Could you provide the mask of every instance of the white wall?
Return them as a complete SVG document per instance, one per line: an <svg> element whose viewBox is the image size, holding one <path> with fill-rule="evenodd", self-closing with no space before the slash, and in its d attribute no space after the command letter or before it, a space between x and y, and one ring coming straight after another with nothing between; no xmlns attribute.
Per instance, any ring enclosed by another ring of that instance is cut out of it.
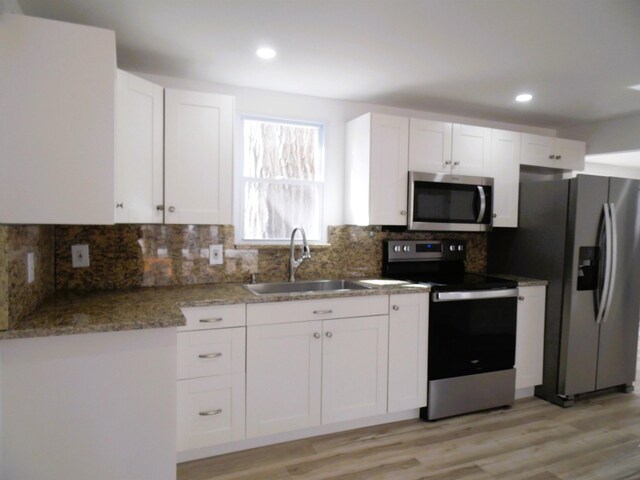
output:
<svg viewBox="0 0 640 480"><path fill-rule="evenodd" d="M544 135L555 136L555 130L464 117L362 103L275 92L196 81L143 73L135 73L164 87L213 92L235 96L237 118L242 115L270 116L279 118L323 123L325 127L325 164L324 221L325 225L343 224L343 201L345 125L349 120L368 112L374 112L478 125L502 129L522 131ZM234 148L234 157L242 153L237 136Z"/></svg>
<svg viewBox="0 0 640 480"><path fill-rule="evenodd" d="M568 138L578 140L586 141L586 152L588 155L595 154L640 150L640 114L627 116L598 122L565 127L558 129L557 136L563 138Z"/></svg>
<svg viewBox="0 0 640 480"><path fill-rule="evenodd" d="M587 157L584 171L579 173L602 176L609 176L634 179L640 179L640 152L639 155L639 165L636 169L635 167L621 166L599 163L592 161Z"/></svg>
<svg viewBox="0 0 640 480"><path fill-rule="evenodd" d="M20 6L16 0L0 0L0 14L6 13L17 14L24 14Z"/></svg>

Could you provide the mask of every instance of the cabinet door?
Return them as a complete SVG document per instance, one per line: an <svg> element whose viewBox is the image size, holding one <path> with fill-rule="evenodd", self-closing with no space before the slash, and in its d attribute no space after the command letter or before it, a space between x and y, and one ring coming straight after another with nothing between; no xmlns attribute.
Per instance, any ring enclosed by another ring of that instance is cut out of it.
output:
<svg viewBox="0 0 640 480"><path fill-rule="evenodd" d="M542 383L544 339L545 307L546 286L532 286L530 287L519 287L519 297L517 315L516 358L516 389L535 386Z"/></svg>
<svg viewBox="0 0 640 480"><path fill-rule="evenodd" d="M422 172L443 173L449 174L451 172L452 150L452 123L440 122L421 119L411 118L410 123L409 148L409 170Z"/></svg>
<svg viewBox="0 0 640 480"><path fill-rule="evenodd" d="M206 93L165 89L165 223L176 224L231 224L232 184L232 119L233 101L232 97Z"/></svg>
<svg viewBox="0 0 640 480"><path fill-rule="evenodd" d="M427 406L428 312L428 294L397 295L390 295L389 340L388 404L388 413L397 412L409 409Z"/></svg>
<svg viewBox="0 0 640 480"><path fill-rule="evenodd" d="M570 170L583 171L585 164L585 156L586 146L584 142L572 140L556 138L554 144L555 159L559 168Z"/></svg>
<svg viewBox="0 0 640 480"><path fill-rule="evenodd" d="M116 106L115 198L115 222L120 223L163 223L163 210L156 207L163 205L163 88L148 81L121 70L117 71Z"/></svg>
<svg viewBox="0 0 640 480"><path fill-rule="evenodd" d="M452 174L457 175L482 176L484 175L485 164L488 164L491 150L491 129L482 127L454 124L452 138Z"/></svg>
<svg viewBox="0 0 640 480"><path fill-rule="evenodd" d="M244 400L245 380L244 374L219 376L185 380L179 380L177 387L177 451L182 451L210 446L231 441L245 439L245 404Z"/></svg>
<svg viewBox="0 0 640 480"><path fill-rule="evenodd" d="M385 413L387 409L388 316L377 316L323 321L322 395L322 423L325 424L376 415Z"/></svg>
<svg viewBox="0 0 640 480"><path fill-rule="evenodd" d="M519 164L521 133L499 130L493 130L490 162L486 174L494 178L493 202L494 214L493 227L517 227L518 219L519 177Z"/></svg>
<svg viewBox="0 0 640 480"><path fill-rule="evenodd" d="M3 120L0 129L0 223L55 224L113 224L114 192L114 138L116 57L114 31L20 15L2 14L0 30L0 110Z"/></svg>
<svg viewBox="0 0 640 480"><path fill-rule="evenodd" d="M553 168L554 164L554 138L531 134L523 133L521 136L521 149L520 164L525 165L547 167Z"/></svg>
<svg viewBox="0 0 640 480"><path fill-rule="evenodd" d="M373 225L406 225L407 221L408 150L409 128L409 118L377 114L371 114L371 143L370 198L369 223Z"/></svg>
<svg viewBox="0 0 640 480"><path fill-rule="evenodd" d="M322 331L322 321L247 327L247 438L320 425Z"/></svg>

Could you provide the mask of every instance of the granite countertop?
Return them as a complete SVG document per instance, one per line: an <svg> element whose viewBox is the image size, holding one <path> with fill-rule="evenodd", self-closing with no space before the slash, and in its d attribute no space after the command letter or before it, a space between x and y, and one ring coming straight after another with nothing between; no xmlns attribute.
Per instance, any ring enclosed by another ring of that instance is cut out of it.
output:
<svg viewBox="0 0 640 480"><path fill-rule="evenodd" d="M401 282L390 281L378 285L379 279L357 279L373 288L364 290L256 296L245 289L242 284L230 283L164 287L147 287L123 290L101 291L62 291L49 298L32 313L5 331L0 331L0 340L7 339L52 336L181 326L185 324L185 319L181 312L180 307L289 301L309 299L424 292L429 291L428 287Z"/></svg>
<svg viewBox="0 0 640 480"><path fill-rule="evenodd" d="M486 274L494 277L503 278L503 279L517 282L519 287L532 286L547 286L549 281L545 280L535 279L515 275L503 274L496 274L490 273L492 274Z"/></svg>

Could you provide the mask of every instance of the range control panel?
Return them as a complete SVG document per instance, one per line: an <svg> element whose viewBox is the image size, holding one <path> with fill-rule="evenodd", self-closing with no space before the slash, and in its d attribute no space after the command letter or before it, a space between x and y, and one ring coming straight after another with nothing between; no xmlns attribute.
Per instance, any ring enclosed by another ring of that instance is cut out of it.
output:
<svg viewBox="0 0 640 480"><path fill-rule="evenodd" d="M388 262L401 261L450 260L464 260L466 255L466 242L459 240L421 240L415 241L388 241L385 245L385 255Z"/></svg>

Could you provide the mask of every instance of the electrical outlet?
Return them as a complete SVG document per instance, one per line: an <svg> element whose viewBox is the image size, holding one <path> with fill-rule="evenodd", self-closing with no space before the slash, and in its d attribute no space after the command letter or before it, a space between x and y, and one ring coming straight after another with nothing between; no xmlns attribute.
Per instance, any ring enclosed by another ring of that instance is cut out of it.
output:
<svg viewBox="0 0 640 480"><path fill-rule="evenodd" d="M223 245L219 244L210 244L209 247L209 265L222 265L224 262L223 249Z"/></svg>
<svg viewBox="0 0 640 480"><path fill-rule="evenodd" d="M90 265L89 246L86 244L80 244L78 245L72 245L71 249L72 251L72 268L80 268L89 267Z"/></svg>
<svg viewBox="0 0 640 480"><path fill-rule="evenodd" d="M35 256L34 252L28 252L27 255L27 284L32 284L35 280Z"/></svg>

